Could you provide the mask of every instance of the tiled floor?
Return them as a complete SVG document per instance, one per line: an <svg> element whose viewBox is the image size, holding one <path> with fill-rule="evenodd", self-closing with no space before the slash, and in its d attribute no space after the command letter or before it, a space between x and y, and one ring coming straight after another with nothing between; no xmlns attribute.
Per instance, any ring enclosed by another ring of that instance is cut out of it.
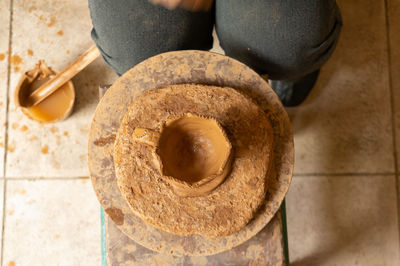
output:
<svg viewBox="0 0 400 266"><path fill-rule="evenodd" d="M332 58L323 69L317 85L303 106L288 109L294 126L296 159L294 180L287 198L287 207L290 253L292 265L400 265L398 180L400 156L400 10L400 0L349 0L339 0L345 24L338 47ZM90 34L91 23L86 1L76 0L65 1L59 0L0 0L0 100L0 123L5 125L0 133L0 227L3 223L1 247L1 265L59 265L100 265L100 239L99 206L92 190L86 165L88 127L97 102L97 86L103 84L112 83L117 77L99 58L73 79L77 94L76 107L72 116L64 122L43 126L29 120L15 107L13 99L14 89L22 72L34 66L38 59L43 59L55 69L61 69L91 45ZM214 51L223 52L216 43ZM48 153L42 152L44 146L48 146Z"/></svg>
<svg viewBox="0 0 400 266"><path fill-rule="evenodd" d="M101 59L95 61L73 79L77 94L74 112L70 118L62 122L50 125L41 125L28 119L16 108L13 100L15 87L23 71L32 68L39 59L45 59L46 63L55 69L61 69L92 45L90 36L91 24L87 1L45 1L1 0L0 9L0 23L8 27L0 27L0 56L4 54L5 58L0 57L0 123L8 122L6 128L0 132L1 156L0 172L5 181L1 183L1 208L6 207L0 214L5 215L2 237L2 265L40 265L100 265L100 208L88 178L87 161L87 136L91 119L98 100L98 85L111 83L117 78L116 74L109 70ZM12 8L12 22L11 47L9 47L9 28L10 4ZM7 143L3 144L4 135L8 136ZM3 207L3 189L5 189L5 203ZM7 152L6 157L2 153L5 146ZM8 91L8 111L6 114L7 100ZM11 61L7 56L11 52ZM42 148L47 146L47 152Z"/></svg>
<svg viewBox="0 0 400 266"><path fill-rule="evenodd" d="M388 78L388 54L386 38L386 26L384 1L340 1L344 24L340 41L333 57L322 70L321 76L317 85L301 108L294 108L290 113L296 135L296 157L295 174L336 173L394 173L394 168L390 97L390 92Z"/></svg>
<svg viewBox="0 0 400 266"><path fill-rule="evenodd" d="M10 13L9 0L0 0L0 25L2 25L0 28L0 36L2 36L0 39L0 101L0 125L5 125L6 113L7 82L8 70L8 56L7 49L8 51L9 42L7 36L9 36L9 27ZM1 129L0 136L0 158L4 158L5 135L5 131ZM4 160L0 160L0 173L4 173Z"/></svg>
<svg viewBox="0 0 400 266"><path fill-rule="evenodd" d="M109 83L117 77L106 68L104 63L99 59L88 67L73 80L77 94L75 110L71 118L56 124L43 126L27 119L15 106L13 99L13 93L22 71L33 67L39 59L45 59L47 63L55 69L61 70L76 57L91 46L92 42L90 36L91 23L86 1L46 1L42 0L37 2L14 0L13 5L12 47L12 54L21 58L21 63L11 65L9 97L8 128L8 146L10 151L7 155L6 166L6 177L56 177L87 176L87 135L89 128L89 123L98 99L96 85ZM47 153L40 152L45 145L49 148ZM27 126L28 130L22 130L23 125Z"/></svg>
<svg viewBox="0 0 400 266"><path fill-rule="evenodd" d="M4 234L4 262L14 261L16 265L100 265L100 259L99 252L101 247L99 206L94 193L87 179L75 179L73 180L11 180L7 182L6 227Z"/></svg>

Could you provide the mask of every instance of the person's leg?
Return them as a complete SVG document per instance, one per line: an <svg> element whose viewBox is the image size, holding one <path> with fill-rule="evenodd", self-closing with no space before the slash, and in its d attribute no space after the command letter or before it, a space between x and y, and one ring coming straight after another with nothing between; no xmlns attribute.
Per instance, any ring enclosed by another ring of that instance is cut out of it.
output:
<svg viewBox="0 0 400 266"><path fill-rule="evenodd" d="M153 5L146 0L89 0L89 5L93 26L92 37L101 52L104 59L108 65L115 70L118 74L122 74L138 63L152 56L169 51L190 49L207 50L211 48L213 43L212 30L214 23L214 8L208 12L191 12L180 9L172 11L162 7Z"/></svg>
<svg viewBox="0 0 400 266"><path fill-rule="evenodd" d="M330 57L337 43L342 24L340 12L334 0L246 0L238 1L216 0L216 29L222 47L227 55L237 59L248 65L260 74L268 74L269 78L273 80L271 84L285 105L297 105L305 98L315 82L320 68Z"/></svg>

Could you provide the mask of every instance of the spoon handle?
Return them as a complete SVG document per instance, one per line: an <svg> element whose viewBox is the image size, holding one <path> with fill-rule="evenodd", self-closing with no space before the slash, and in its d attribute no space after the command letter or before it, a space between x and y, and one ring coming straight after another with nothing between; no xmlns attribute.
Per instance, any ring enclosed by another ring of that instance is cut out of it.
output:
<svg viewBox="0 0 400 266"><path fill-rule="evenodd" d="M92 62L100 55L100 51L97 49L96 45L92 45L88 50L81 55L74 61L68 65L65 69L60 72L51 79L46 82L36 90L30 94L26 102L27 107L31 106L36 105L42 101L48 96L64 84L64 83L68 81Z"/></svg>

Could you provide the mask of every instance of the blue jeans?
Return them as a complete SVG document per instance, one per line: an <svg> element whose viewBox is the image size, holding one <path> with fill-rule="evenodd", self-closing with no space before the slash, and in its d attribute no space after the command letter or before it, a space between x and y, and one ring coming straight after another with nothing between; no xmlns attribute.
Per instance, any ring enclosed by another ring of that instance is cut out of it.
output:
<svg viewBox="0 0 400 266"><path fill-rule="evenodd" d="M146 0L88 0L93 24L92 37L99 48L104 59L118 74L122 74L138 63L152 56L169 51L193 49L208 50L213 46L212 29L215 24L221 46L227 55L248 65L260 74L268 74L270 79L283 80L295 80L315 71L321 67L330 57L337 43L342 25L340 12L335 0L216 0L211 10L207 12L191 12L180 9L174 10L168 10L160 6L154 6Z"/></svg>

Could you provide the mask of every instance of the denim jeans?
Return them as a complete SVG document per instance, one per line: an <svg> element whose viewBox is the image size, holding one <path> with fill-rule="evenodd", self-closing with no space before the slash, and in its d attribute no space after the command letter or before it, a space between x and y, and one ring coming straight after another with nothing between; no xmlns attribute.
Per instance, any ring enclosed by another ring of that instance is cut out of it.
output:
<svg viewBox="0 0 400 266"><path fill-rule="evenodd" d="M335 0L216 0L211 10L207 12L192 12L181 9L169 10L160 6L153 5L146 0L89 0L89 5L93 26L92 37L100 50L106 63L120 75L142 61L157 54L169 51L194 49L201 50L209 50L213 44L212 31L214 24L221 46L227 55L248 65L260 74L268 74L270 79L285 80L295 80L319 69L330 57L337 43L343 22Z"/></svg>

